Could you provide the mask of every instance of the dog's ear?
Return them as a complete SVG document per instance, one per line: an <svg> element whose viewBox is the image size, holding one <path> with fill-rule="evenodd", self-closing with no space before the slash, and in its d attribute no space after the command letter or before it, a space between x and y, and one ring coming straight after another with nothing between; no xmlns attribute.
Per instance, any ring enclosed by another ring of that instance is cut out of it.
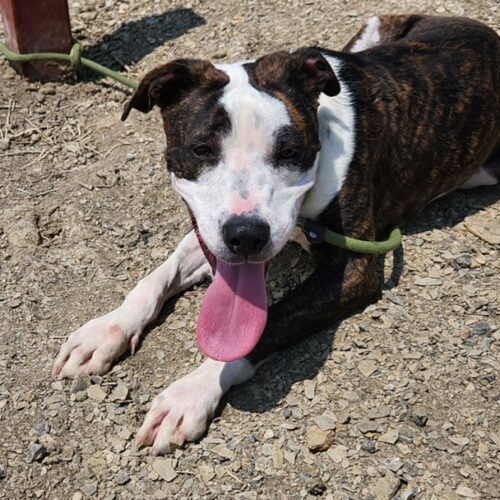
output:
<svg viewBox="0 0 500 500"><path fill-rule="evenodd" d="M321 93L331 96L337 95L340 91L340 85L330 65L318 49L314 48L304 48L291 53L282 51L264 56L256 61L254 73L257 84L265 88L278 89L282 88L297 89L301 95L312 100L316 101Z"/></svg>
<svg viewBox="0 0 500 500"><path fill-rule="evenodd" d="M340 84L331 66L317 48L303 48L292 53L292 58L299 64L300 72L304 74L306 78L305 83L305 93L314 94L318 95L323 93L329 96L334 96L340 93Z"/></svg>
<svg viewBox="0 0 500 500"><path fill-rule="evenodd" d="M208 61L193 59L178 59L158 67L147 73L142 79L131 99L125 105L121 119L126 120L132 108L147 114L156 104L162 108L172 105L182 100L185 95L196 88L203 87L208 89L222 87L228 83L229 77L222 71L217 69L213 64Z"/></svg>

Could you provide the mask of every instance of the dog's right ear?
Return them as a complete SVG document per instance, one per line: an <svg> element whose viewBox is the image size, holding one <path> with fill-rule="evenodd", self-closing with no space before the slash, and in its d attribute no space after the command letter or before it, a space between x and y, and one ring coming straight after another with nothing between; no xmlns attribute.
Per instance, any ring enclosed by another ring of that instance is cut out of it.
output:
<svg viewBox="0 0 500 500"><path fill-rule="evenodd" d="M162 108L172 105L183 99L187 93L198 87L203 87L208 89L222 87L228 83L229 79L226 73L218 69L208 61L193 59L178 59L154 69L145 75L131 98L125 105L121 120L126 120L132 108L136 109L144 113L148 112L156 105Z"/></svg>

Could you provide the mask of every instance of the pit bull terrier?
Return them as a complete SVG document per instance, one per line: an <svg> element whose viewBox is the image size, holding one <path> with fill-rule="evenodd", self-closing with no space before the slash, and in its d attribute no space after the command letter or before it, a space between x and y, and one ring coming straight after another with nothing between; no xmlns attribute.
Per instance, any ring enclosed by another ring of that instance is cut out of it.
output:
<svg viewBox="0 0 500 500"><path fill-rule="evenodd" d="M320 225L352 237L371 241L383 238L393 227L403 225L429 202L456 189L497 183L500 176L500 38L493 30L470 19L409 15L372 17L341 53L317 47L273 53L249 63L214 65L204 60L178 59L149 71L124 109L123 120L133 108L145 113L157 106L161 109L168 146L166 157L174 188L188 206L194 227L164 264L137 284L117 309L82 326L64 343L54 364L53 376L70 379L81 373L104 374L128 348L134 354L145 326L154 321L166 300L214 274L200 311L197 332L199 346L208 358L198 369L173 383L155 399L136 438L137 446L152 445L155 455L201 436L226 390L251 378L258 364L273 352L293 344L379 297L382 288L373 256L346 251L323 243L312 246L317 269L296 289L268 310L265 279L268 265L290 239L300 215Z"/></svg>

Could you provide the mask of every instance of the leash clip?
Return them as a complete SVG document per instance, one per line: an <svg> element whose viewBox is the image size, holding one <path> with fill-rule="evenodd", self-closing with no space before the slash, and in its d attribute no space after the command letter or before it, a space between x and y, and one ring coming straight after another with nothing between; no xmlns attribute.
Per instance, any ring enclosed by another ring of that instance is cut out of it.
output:
<svg viewBox="0 0 500 500"><path fill-rule="evenodd" d="M306 219L303 228L304 233L306 237L310 243L320 243L324 242L326 229L325 227L321 225L310 219Z"/></svg>

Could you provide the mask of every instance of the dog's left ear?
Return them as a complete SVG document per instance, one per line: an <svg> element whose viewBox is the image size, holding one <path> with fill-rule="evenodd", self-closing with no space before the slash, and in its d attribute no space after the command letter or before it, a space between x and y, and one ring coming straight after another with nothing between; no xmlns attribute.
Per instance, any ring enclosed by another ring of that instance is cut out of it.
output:
<svg viewBox="0 0 500 500"><path fill-rule="evenodd" d="M149 112L156 104L162 108L178 103L190 92L199 87L211 88L222 87L229 81L228 76L208 61L193 59L177 59L152 70L145 75L130 100L126 104L121 119L126 120L132 108L145 113Z"/></svg>
<svg viewBox="0 0 500 500"><path fill-rule="evenodd" d="M282 51L266 55L257 60L255 64L254 74L257 84L264 88L297 90L300 95L316 103L320 94L324 93L329 96L336 96L340 91L340 85L330 65L318 48L303 48L291 53Z"/></svg>
<svg viewBox="0 0 500 500"><path fill-rule="evenodd" d="M340 84L332 68L325 58L317 48L303 48L292 53L292 58L297 62L299 69L305 76L305 90L306 94L315 94L317 98L321 92L329 96L334 96L340 93Z"/></svg>

